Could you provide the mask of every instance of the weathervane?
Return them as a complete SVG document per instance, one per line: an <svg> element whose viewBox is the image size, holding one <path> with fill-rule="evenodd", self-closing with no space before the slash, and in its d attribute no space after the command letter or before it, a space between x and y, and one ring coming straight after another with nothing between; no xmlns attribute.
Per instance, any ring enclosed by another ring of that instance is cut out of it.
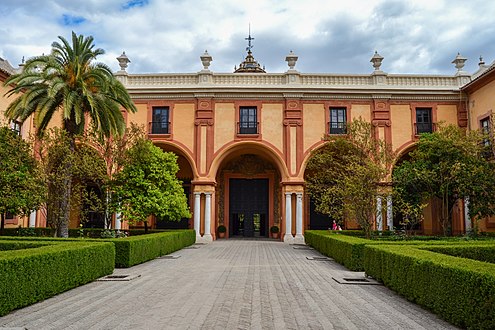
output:
<svg viewBox="0 0 495 330"><path fill-rule="evenodd" d="M255 46L252 46L251 41L255 39L256 38L252 38L250 34L250 23L249 26L249 34L247 38L244 39L247 40L248 40L248 48L247 46L246 51L251 52L251 49Z"/></svg>

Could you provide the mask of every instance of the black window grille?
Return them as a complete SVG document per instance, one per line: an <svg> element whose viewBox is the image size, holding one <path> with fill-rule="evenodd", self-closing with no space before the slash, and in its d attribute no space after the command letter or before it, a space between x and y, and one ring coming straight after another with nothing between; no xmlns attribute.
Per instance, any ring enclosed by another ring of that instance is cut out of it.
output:
<svg viewBox="0 0 495 330"><path fill-rule="evenodd" d="M17 121L11 121L11 130L15 132L17 135L21 135L22 123L21 123Z"/></svg>
<svg viewBox="0 0 495 330"><path fill-rule="evenodd" d="M344 108L330 108L330 114L329 133L332 134L346 134L346 109Z"/></svg>
<svg viewBox="0 0 495 330"><path fill-rule="evenodd" d="M488 117L481 120L480 121L481 130L484 136L483 140L482 142L484 147L489 147L491 146L490 137L490 126L491 128L490 122L490 118Z"/></svg>
<svg viewBox="0 0 495 330"><path fill-rule="evenodd" d="M170 124L169 119L169 107L154 107L153 109L151 127L151 134L168 134L170 133L169 129Z"/></svg>
<svg viewBox="0 0 495 330"><path fill-rule="evenodd" d="M257 111L257 107L240 107L240 113L239 120L240 118L239 127L239 134L257 134L258 132Z"/></svg>
<svg viewBox="0 0 495 330"><path fill-rule="evenodd" d="M432 119L431 108L417 108L416 111L416 134L418 135L424 133L432 133L433 131L433 126Z"/></svg>

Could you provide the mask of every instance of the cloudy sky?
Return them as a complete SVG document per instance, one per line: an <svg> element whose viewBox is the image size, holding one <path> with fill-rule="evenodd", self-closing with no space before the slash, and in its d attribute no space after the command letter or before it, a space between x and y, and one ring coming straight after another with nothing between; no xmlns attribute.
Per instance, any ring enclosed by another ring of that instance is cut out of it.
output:
<svg viewBox="0 0 495 330"><path fill-rule="evenodd" d="M254 46L253 55L270 72L285 72L288 68L284 58L291 49L300 57L295 68L301 72L356 73L369 73L373 70L369 61L375 50L385 57L381 70L391 73L424 73L455 74L455 69L451 62L458 52L469 59L465 68L470 72L476 71L481 54L488 65L495 59L495 2L484 0L344 0L129 0L0 0L0 56L15 66L20 63L21 59L50 52L50 45L59 35L69 39L72 30L79 34L94 36L97 47L102 48L107 52L98 59L118 71L118 62L114 59L125 50L131 61L127 72L134 73L157 72L196 72L202 69L199 57L206 49L214 58L210 70L217 72L229 72L244 59L249 23Z"/></svg>

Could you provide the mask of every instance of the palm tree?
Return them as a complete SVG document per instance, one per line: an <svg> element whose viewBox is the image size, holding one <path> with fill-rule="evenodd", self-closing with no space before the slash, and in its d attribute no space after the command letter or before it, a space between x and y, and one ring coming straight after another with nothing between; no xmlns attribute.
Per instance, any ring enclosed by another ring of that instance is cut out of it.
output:
<svg viewBox="0 0 495 330"><path fill-rule="evenodd" d="M121 136L125 130L125 122L121 112L121 107L133 113L137 110L124 86L116 79L108 66L94 61L98 55L105 54L101 48L94 49L93 36L85 37L72 32L72 45L65 39L59 36L60 42L52 42L52 50L50 54L35 57L27 61L22 72L11 76L6 80L5 85L14 86L5 94L9 96L21 93L8 107L5 113L7 119L25 121L29 116L34 115L34 123L37 129L37 135L41 137L55 114L61 114L64 129L70 138L72 151L74 150L76 136L83 132L87 118L102 136ZM64 217L61 228L57 228L57 235L64 237L68 236L69 213L72 178L70 176L64 184L65 188L63 192L65 201L62 206ZM68 167L73 167L69 162Z"/></svg>

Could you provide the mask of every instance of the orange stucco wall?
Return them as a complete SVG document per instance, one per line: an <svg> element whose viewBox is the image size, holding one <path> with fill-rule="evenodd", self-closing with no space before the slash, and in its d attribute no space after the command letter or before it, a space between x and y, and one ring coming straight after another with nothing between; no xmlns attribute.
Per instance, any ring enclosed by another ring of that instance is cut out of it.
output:
<svg viewBox="0 0 495 330"><path fill-rule="evenodd" d="M351 114L352 120L356 119L360 117L361 117L361 119L369 122L371 119L371 109L370 105L356 104L352 104L351 109Z"/></svg>
<svg viewBox="0 0 495 330"><path fill-rule="evenodd" d="M326 126L326 117L325 108L323 104L303 104L303 125L304 134L303 141L304 151L306 152L311 146L320 141L323 137L325 132Z"/></svg>
<svg viewBox="0 0 495 330"><path fill-rule="evenodd" d="M222 146L226 144L234 138L235 132L235 110L234 103L218 103L215 105L214 118L215 116L214 137L214 152L217 152Z"/></svg>
<svg viewBox="0 0 495 330"><path fill-rule="evenodd" d="M470 124L470 128L474 130L479 128L479 121L480 117L488 115L489 112L495 110L495 81L492 81L479 89L473 92L469 96L469 108Z"/></svg>
<svg viewBox="0 0 495 330"><path fill-rule="evenodd" d="M411 140L412 136L413 122L412 124L411 110L409 105L391 105L390 110L391 119L392 125L391 124L392 136L392 146L394 150L396 150Z"/></svg>
<svg viewBox="0 0 495 330"><path fill-rule="evenodd" d="M181 143L191 150L193 149L194 134L194 130L195 126L194 123L195 105L188 103L186 104L175 104L173 111L173 131L174 139Z"/></svg>
<svg viewBox="0 0 495 330"><path fill-rule="evenodd" d="M261 119L262 126L261 127L261 132L263 139L270 142L275 147L280 151L284 150L283 149L283 127L282 123L283 119L283 104L263 104L263 107L261 113L262 118Z"/></svg>
<svg viewBox="0 0 495 330"><path fill-rule="evenodd" d="M444 125L457 125L457 106L455 105L438 105L437 108L437 122L442 123L444 123Z"/></svg>

